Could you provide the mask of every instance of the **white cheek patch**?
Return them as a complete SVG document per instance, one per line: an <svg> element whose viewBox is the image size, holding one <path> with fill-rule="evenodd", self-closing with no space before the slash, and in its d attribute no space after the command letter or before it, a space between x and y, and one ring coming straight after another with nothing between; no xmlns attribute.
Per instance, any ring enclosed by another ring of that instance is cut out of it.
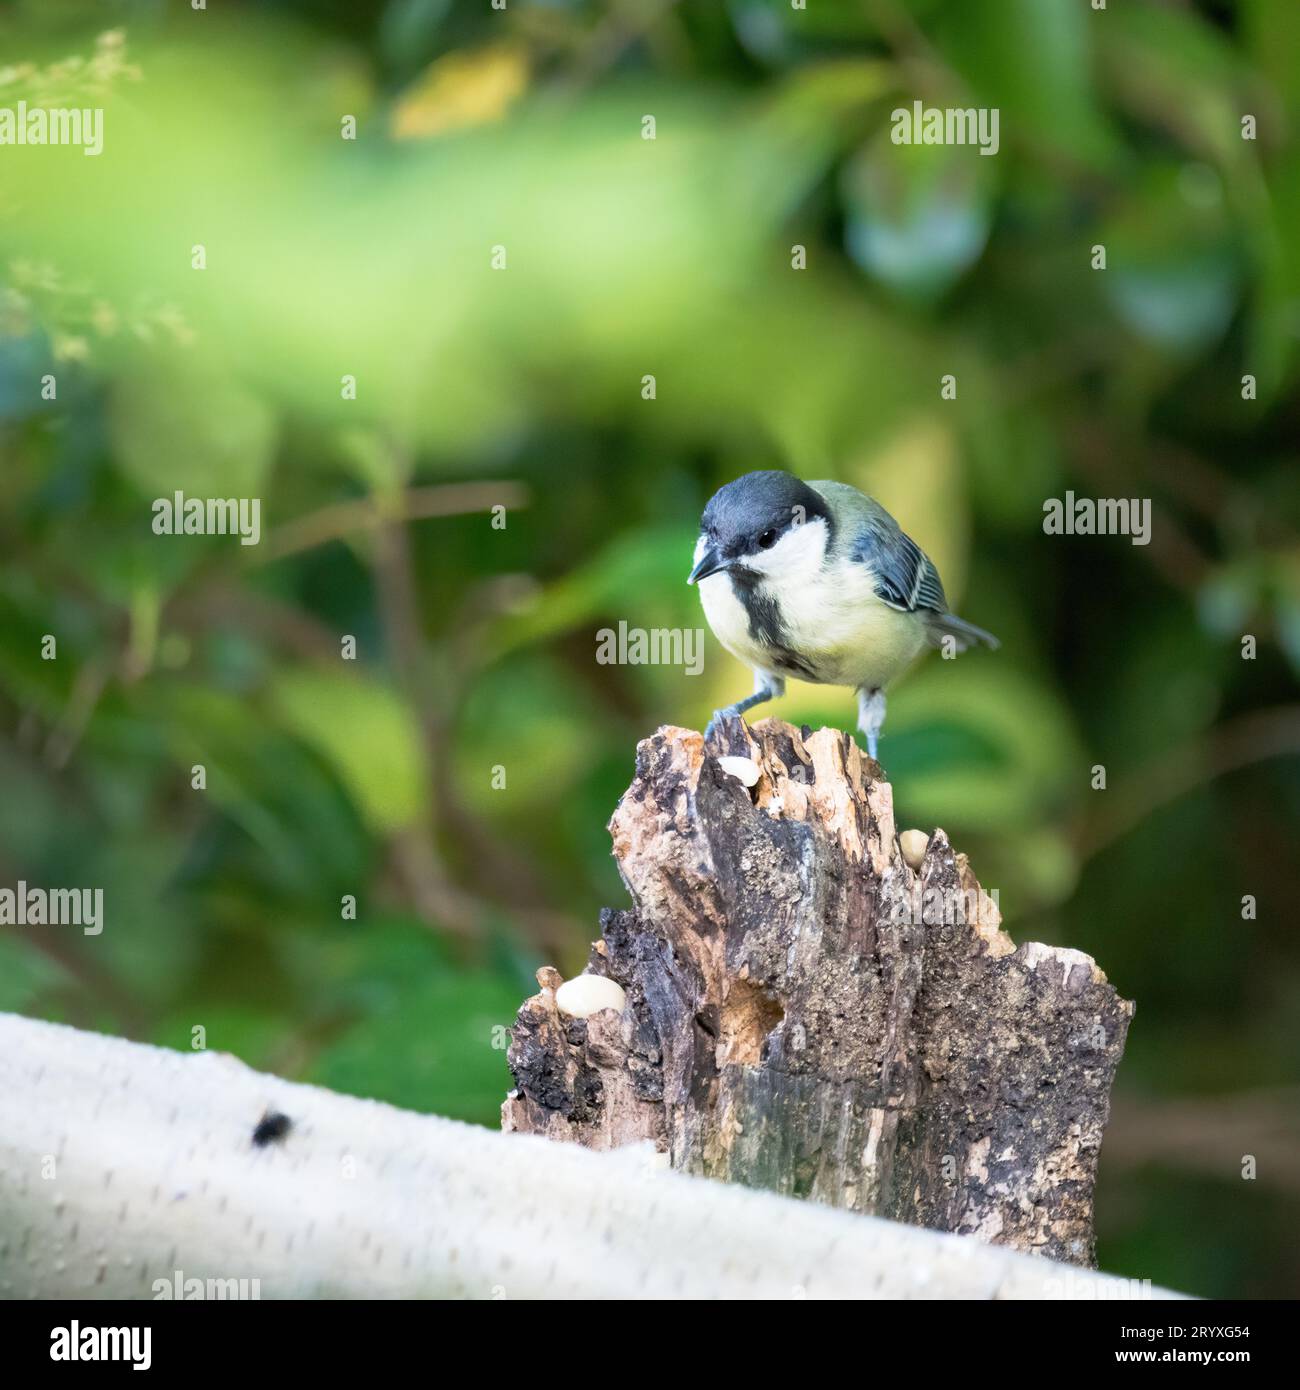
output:
<svg viewBox="0 0 1300 1390"><path fill-rule="evenodd" d="M827 533L825 521L819 517L789 528L769 550L761 550L744 560L746 567L766 576L789 578L813 574L821 568L825 556Z"/></svg>

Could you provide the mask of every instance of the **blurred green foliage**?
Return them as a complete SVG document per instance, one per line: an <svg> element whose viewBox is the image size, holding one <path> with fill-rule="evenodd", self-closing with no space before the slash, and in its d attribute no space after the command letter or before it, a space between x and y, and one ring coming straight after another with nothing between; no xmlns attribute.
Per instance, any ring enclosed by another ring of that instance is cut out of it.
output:
<svg viewBox="0 0 1300 1390"><path fill-rule="evenodd" d="M720 483L758 466L847 479L877 494L938 561L956 608L1004 638L999 654L923 665L894 692L883 750L902 824L943 825L999 898L1011 933L1087 949L1137 1006L1097 1200L1103 1266L1203 1294L1300 1294L1300 955L1295 938L1300 781L1297 337L1300 333L1300 9L1290 0L1089 5L1082 0L732 0L728 5L563 0L494 9L442 0L166 6L147 0L21 0L0 12L0 100L104 106L105 150L0 148L0 881L105 886L107 929L96 939L31 927L0 930L0 1006L186 1048L196 1028L252 1065L491 1125L507 1081L502 1035L540 962L579 969L601 905L624 902L603 826L632 773L634 742L662 722L698 725L748 678L710 639L705 672L596 664L598 628L702 625L685 576L702 503ZM150 503L174 492L263 499L263 543L152 534ZM1000 108L1001 152L891 144L889 111L913 101ZM1043 535L1043 502L1065 494L1153 498L1153 542ZM799 686L774 710L795 722L853 724L848 693ZM1159 1105L1191 1106L1190 1127L1163 1134ZM1223 1101L1259 1096L1223 1132Z"/></svg>

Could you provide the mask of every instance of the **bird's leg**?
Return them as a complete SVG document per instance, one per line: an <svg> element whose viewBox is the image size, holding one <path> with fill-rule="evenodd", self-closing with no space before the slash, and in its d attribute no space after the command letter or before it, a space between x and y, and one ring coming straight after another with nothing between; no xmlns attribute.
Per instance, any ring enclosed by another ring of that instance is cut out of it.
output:
<svg viewBox="0 0 1300 1390"><path fill-rule="evenodd" d="M715 710L705 731L706 742L710 739L720 724L728 718L741 716L749 709L761 703L774 698L779 698L784 694L785 682L783 678L756 671L754 693L742 700L722 709Z"/></svg>
<svg viewBox="0 0 1300 1390"><path fill-rule="evenodd" d="M859 710L859 728L866 738L868 755L873 759L877 759L877 749L878 739L886 715L886 699L883 691L878 688L869 690L865 688L858 690Z"/></svg>

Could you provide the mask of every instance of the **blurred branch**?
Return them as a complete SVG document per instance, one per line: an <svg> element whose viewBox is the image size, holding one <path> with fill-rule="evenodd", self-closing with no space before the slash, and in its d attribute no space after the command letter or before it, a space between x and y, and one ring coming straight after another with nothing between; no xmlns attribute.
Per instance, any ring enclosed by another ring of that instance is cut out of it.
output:
<svg viewBox="0 0 1300 1390"><path fill-rule="evenodd" d="M108 1008L114 1011L116 1024L129 1034L143 1031L143 1014L133 994L121 986L113 974L63 934L44 931L28 932L11 925L2 928L10 937L49 959L80 985L83 993L60 997L60 1007L68 1006L74 1018L101 1019L102 1010ZM0 881L8 883L24 875L12 864L0 856Z"/></svg>
<svg viewBox="0 0 1300 1390"><path fill-rule="evenodd" d="M529 505L529 489L517 482L474 482L406 489L380 504L372 496L333 504L274 529L248 558L252 565L269 563L363 530L377 531L388 522L406 522L486 511L497 504L516 509Z"/></svg>
<svg viewBox="0 0 1300 1390"><path fill-rule="evenodd" d="M862 0L865 14L890 47L905 75L903 85L936 100L945 93L966 93L966 84L934 46L906 7L895 0Z"/></svg>
<svg viewBox="0 0 1300 1390"><path fill-rule="evenodd" d="M425 783L431 787L436 783L439 752L437 709L439 693L428 669L409 539L405 527L405 512L372 503L369 510L375 527L374 566L378 607L389 657L404 698L420 728ZM441 926L462 937L473 940L482 933L481 916L474 901L454 887L438 859L433 808L423 812L420 822L400 835L394 845L394 863L420 916L431 925Z"/></svg>
<svg viewBox="0 0 1300 1390"><path fill-rule="evenodd" d="M1193 738L1129 775L1104 798L1097 798L1098 813L1084 820L1075 834L1080 860L1087 860L1129 833L1150 814L1200 785L1230 772L1270 758L1300 753L1300 704L1253 712Z"/></svg>
<svg viewBox="0 0 1300 1390"><path fill-rule="evenodd" d="M45 756L51 767L58 771L65 768L91 719L112 675L111 665L100 657L86 661L77 671L67 705L57 724L51 731L45 744Z"/></svg>
<svg viewBox="0 0 1300 1390"><path fill-rule="evenodd" d="M1172 587L1185 591L1196 591L1211 571L1211 562L1179 525L1167 508L1160 513L1159 525L1152 525L1149 544L1142 547L1151 563ZM1124 448L1096 420L1075 421L1076 446L1072 451L1072 460L1091 483L1114 495L1117 486L1116 461L1124 456ZM1130 477L1122 485L1132 494L1134 480Z"/></svg>
<svg viewBox="0 0 1300 1390"><path fill-rule="evenodd" d="M111 971L99 965L88 953L68 944L62 936L47 932L25 932L14 926L5 926L0 930L51 961L79 986L79 991L52 990L50 994L57 994L57 1005L47 998L25 1004L28 1008L36 1007L40 1012L55 1012L79 1020L106 1025L105 1010L112 1010L112 1025L128 1035L138 1035L145 1031L145 1016L133 993L121 985ZM6 873L5 882L12 881L17 875Z"/></svg>
<svg viewBox="0 0 1300 1390"><path fill-rule="evenodd" d="M645 35L678 4L678 0L615 0L604 16L591 31L570 70L556 85L556 92L574 96L615 65L630 46Z"/></svg>
<svg viewBox="0 0 1300 1390"><path fill-rule="evenodd" d="M334 631L295 604L283 602L251 587L238 588L222 579L207 584L195 594L177 593L165 606L166 615L187 629L229 624L269 641L301 659L318 664L337 662L339 652L338 636Z"/></svg>
<svg viewBox="0 0 1300 1390"><path fill-rule="evenodd" d="M1132 1168L1156 1163L1241 1183L1243 1159L1249 1155L1256 1159L1257 1180L1292 1196L1300 1196L1300 1088L1290 1087L1208 1098L1168 1100L1116 1096L1106 1134L1106 1166Z"/></svg>
<svg viewBox="0 0 1300 1390"><path fill-rule="evenodd" d="M430 925L445 927L467 940L481 939L491 912L501 910L453 882L438 850L440 825L458 814L443 756L450 743L446 713L449 700L445 667L442 682L435 682L426 649L409 536L405 525L410 513L383 511L377 530L374 561L378 605L391 660L402 692L420 725L426 782L435 791L425 820L395 840L393 863L419 913ZM569 921L519 901L511 907L535 945L543 949L555 946L558 925L568 941ZM508 499L500 484L476 485L494 490L488 503L468 485L459 491L460 502L475 501L463 510L479 510L493 504L522 505L527 493L518 487ZM487 876L497 889L518 883L522 866L512 863ZM478 836L477 847L487 859L501 859L490 837Z"/></svg>

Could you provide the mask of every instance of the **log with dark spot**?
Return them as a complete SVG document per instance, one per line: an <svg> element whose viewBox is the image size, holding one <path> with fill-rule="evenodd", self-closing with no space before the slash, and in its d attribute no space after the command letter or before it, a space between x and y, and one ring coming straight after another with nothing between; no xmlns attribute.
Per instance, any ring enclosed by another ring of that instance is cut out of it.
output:
<svg viewBox="0 0 1300 1390"><path fill-rule="evenodd" d="M611 820L614 851L634 906L605 913L588 968L623 985L627 1006L578 1019L558 1012L555 971L538 972L542 990L521 1006L508 1056L517 1086L503 1106L503 1127L602 1148L651 1139L679 1169L953 1232L1083 1265L1093 1264L1093 1189L1109 1094L1133 1010L1082 952L1030 943L1017 947L1001 929L998 909L941 830L934 830L918 872L909 867L899 846L890 786L849 737L828 728L809 736L775 719L748 727L733 719L707 757L700 733L669 727L639 745L636 776ZM750 788L712 754L751 758L761 774Z"/></svg>

